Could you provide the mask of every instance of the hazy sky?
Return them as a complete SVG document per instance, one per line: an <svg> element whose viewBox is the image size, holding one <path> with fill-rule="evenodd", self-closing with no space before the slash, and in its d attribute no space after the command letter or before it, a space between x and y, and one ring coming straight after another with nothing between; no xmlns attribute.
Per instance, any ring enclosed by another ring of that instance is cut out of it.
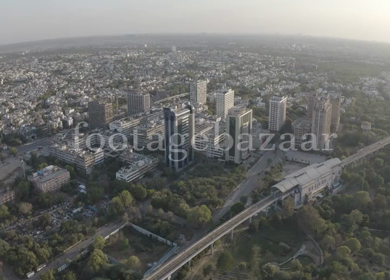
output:
<svg viewBox="0 0 390 280"><path fill-rule="evenodd" d="M390 0L384 0L142 0L138 1L132 0L0 0L0 44L55 38L100 35L113 35L135 33L192 33L197 32L220 33L262 33L303 34L310 35L384 41L390 42Z"/></svg>

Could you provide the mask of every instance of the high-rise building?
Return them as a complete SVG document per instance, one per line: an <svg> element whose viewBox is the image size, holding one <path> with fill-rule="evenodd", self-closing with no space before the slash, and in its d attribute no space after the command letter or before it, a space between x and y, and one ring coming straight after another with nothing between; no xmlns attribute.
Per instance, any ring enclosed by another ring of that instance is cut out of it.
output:
<svg viewBox="0 0 390 280"><path fill-rule="evenodd" d="M309 141L311 139L304 139L303 136L307 134L310 134L311 130L311 126L312 124L309 120L305 119L297 119L292 125L294 133L295 140L295 144L298 148L299 147L303 144L302 143Z"/></svg>
<svg viewBox="0 0 390 280"><path fill-rule="evenodd" d="M149 111L151 106L150 101L150 94L148 93L128 93L127 96L127 100L128 116L131 116L140 113Z"/></svg>
<svg viewBox="0 0 390 280"><path fill-rule="evenodd" d="M226 141L234 140L233 143L226 143L226 147L231 146L229 150L225 152L225 160L233 162L239 164L250 156L251 152L250 141L250 136L252 129L252 119L253 115L252 111L245 108L241 108L233 107L229 112L227 116L226 123L226 130L227 134L231 136L231 139L229 140L230 136Z"/></svg>
<svg viewBox="0 0 390 280"><path fill-rule="evenodd" d="M316 136L317 142L317 149L324 149L327 142L329 138L331 131L332 107L330 100L329 95L318 98L315 104L313 112L312 125L312 134Z"/></svg>
<svg viewBox="0 0 390 280"><path fill-rule="evenodd" d="M280 131L281 127L285 124L286 119L287 97L284 97L274 96L270 99L269 104L269 130L274 131Z"/></svg>
<svg viewBox="0 0 390 280"><path fill-rule="evenodd" d="M194 161L194 154L193 143L195 140L195 112L194 108L191 104L187 104L184 109L177 110L169 108L164 108L165 134L164 142L165 148L165 159L166 165L176 171L183 169Z"/></svg>
<svg viewBox="0 0 390 280"><path fill-rule="evenodd" d="M216 93L216 109L217 117L219 117L223 120L225 119L230 109L234 107L234 91L231 89L222 89Z"/></svg>
<svg viewBox="0 0 390 280"><path fill-rule="evenodd" d="M306 98L307 104L307 110L306 119L310 121L311 121L313 117L313 113L316 102L319 96L319 91L309 92Z"/></svg>
<svg viewBox="0 0 390 280"><path fill-rule="evenodd" d="M112 103L108 102L98 101L97 100L89 102L88 106L89 118L89 126L91 129L102 128L106 128L111 121L112 123L113 115Z"/></svg>
<svg viewBox="0 0 390 280"><path fill-rule="evenodd" d="M206 104L207 100L207 81L200 80L190 84L190 99L191 103L193 103Z"/></svg>
<svg viewBox="0 0 390 280"><path fill-rule="evenodd" d="M331 127L331 132L333 133L337 133L339 129L340 123L340 112L342 100L340 96L336 96L338 97L332 97L331 100L332 108Z"/></svg>

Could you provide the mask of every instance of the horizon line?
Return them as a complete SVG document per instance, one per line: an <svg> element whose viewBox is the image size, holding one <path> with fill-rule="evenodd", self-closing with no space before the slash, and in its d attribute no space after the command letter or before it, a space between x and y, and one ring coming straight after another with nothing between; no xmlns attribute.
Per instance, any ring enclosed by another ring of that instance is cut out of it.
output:
<svg viewBox="0 0 390 280"><path fill-rule="evenodd" d="M198 35L205 36L209 35L218 36L250 36L248 35L257 36L269 36L292 37L298 37L314 39L339 40L365 43L378 44L390 45L390 41L367 40L363 39L359 39L336 37L315 35L296 33L292 34L275 32L271 33L267 32L250 32L246 33L237 31L238 32L172 32L148 32L132 33L122 34L100 35L94 35L76 36L64 37L41 39L29 41L21 41L9 43L0 43L0 47L9 47L17 45L30 44L48 42L64 40L81 39L95 38L114 37L137 36L147 36L166 35L164 36L173 35L179 36L194 35Z"/></svg>

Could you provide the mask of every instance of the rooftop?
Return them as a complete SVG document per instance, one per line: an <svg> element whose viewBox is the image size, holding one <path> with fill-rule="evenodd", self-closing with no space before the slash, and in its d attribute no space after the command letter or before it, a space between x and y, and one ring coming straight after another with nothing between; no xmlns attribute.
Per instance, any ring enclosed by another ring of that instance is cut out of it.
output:
<svg viewBox="0 0 390 280"><path fill-rule="evenodd" d="M42 183L50 180L56 177L70 172L68 170L60 168L56 166L51 165L29 176L29 179L33 181L38 181Z"/></svg>
<svg viewBox="0 0 390 280"><path fill-rule="evenodd" d="M303 186L324 175L330 172L332 172L332 168L342 163L339 158L334 158L321 163L317 163L306 167L286 176L284 180L271 187L273 188L277 188L283 193L290 191L293 188L298 185Z"/></svg>

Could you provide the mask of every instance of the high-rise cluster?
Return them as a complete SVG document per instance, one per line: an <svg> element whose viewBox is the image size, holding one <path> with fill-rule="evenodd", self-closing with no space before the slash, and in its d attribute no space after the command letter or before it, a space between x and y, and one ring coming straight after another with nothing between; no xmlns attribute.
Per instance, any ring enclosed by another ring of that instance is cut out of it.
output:
<svg viewBox="0 0 390 280"><path fill-rule="evenodd" d="M331 134L332 133L337 133L339 129L340 119L340 111L342 100L341 96L337 94L330 95L328 92L322 93L319 91L308 93L307 98L307 113L305 118L298 120L293 123L294 135L296 139L296 144L299 145L303 142L302 135L309 133L313 134L316 138L316 148L321 149L325 148ZM307 141L310 139L304 139Z"/></svg>

